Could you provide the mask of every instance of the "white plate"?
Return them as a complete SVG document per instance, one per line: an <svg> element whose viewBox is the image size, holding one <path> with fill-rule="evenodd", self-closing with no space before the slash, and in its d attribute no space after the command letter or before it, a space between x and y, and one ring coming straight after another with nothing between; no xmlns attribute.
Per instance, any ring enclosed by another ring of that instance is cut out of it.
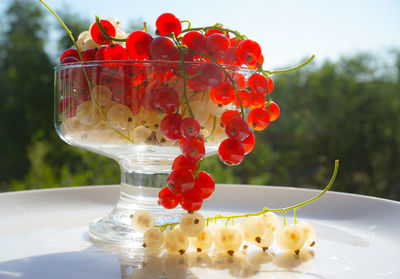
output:
<svg viewBox="0 0 400 279"><path fill-rule="evenodd" d="M91 187L65 188L8 193L0 194L0 278L108 278L149 278L151 273L162 272L165 267L157 267L157 262L147 264L147 270L144 277L136 277L140 270L128 277L133 269L122 255L104 251L93 246L87 239L87 227L89 222L108 213L118 198L119 190L118 186L93 186ZM311 222L317 229L317 243L313 250L314 256L305 261L286 256L275 245L271 249L276 255L276 262L262 265L253 278L400 278L400 262L398 256L400 249L400 203L393 201L357 195L329 192L319 200L298 210L298 218ZM260 211L263 207L280 208L306 200L319 192L312 190L284 187L251 186L239 185L219 185L213 198L205 203L202 212L206 215L221 213L244 213ZM205 268L194 267L186 271L184 278L236 278L240 269L238 262L227 263L228 268L219 267ZM177 271L166 270L167 275ZM250 256L257 252L250 250ZM167 278L165 273L159 278ZM287 221L292 221L289 214ZM313 254L303 254L309 256Z"/></svg>

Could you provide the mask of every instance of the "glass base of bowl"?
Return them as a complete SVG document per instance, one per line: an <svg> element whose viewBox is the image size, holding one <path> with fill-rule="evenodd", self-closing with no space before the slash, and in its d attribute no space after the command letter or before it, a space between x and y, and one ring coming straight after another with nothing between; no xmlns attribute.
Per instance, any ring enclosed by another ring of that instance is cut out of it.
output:
<svg viewBox="0 0 400 279"><path fill-rule="evenodd" d="M169 173L139 173L122 171L122 178L120 198L118 202L110 214L98 220L93 221L89 226L89 235L93 243L98 246L99 242L113 245L137 248L142 247L143 243L143 232L137 232L132 228L131 221L131 217L137 210L145 210L152 213L156 221L156 225L160 225L172 222L178 222L185 213L180 207L170 210L164 208L158 204L158 193L161 188L152 186L165 186L166 178Z"/></svg>

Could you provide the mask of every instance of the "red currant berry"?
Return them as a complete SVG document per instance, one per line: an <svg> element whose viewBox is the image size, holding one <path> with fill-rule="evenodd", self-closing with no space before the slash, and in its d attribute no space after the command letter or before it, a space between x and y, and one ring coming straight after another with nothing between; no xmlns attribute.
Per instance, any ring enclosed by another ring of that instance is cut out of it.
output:
<svg viewBox="0 0 400 279"><path fill-rule="evenodd" d="M194 162L198 162L199 161L203 158L205 154L205 150L204 143L203 144L200 140L193 138L195 139L190 139L183 143L181 150L183 155L188 159Z"/></svg>
<svg viewBox="0 0 400 279"><path fill-rule="evenodd" d="M189 140L183 137L179 140L179 145L181 150L183 149L183 145ZM203 145L205 144L204 139L201 135L197 136L196 139L200 141Z"/></svg>
<svg viewBox="0 0 400 279"><path fill-rule="evenodd" d="M210 90L210 97L212 101L216 104L221 105L226 105L232 102L235 94L234 89L230 81L222 81L218 86Z"/></svg>
<svg viewBox="0 0 400 279"><path fill-rule="evenodd" d="M238 95L240 99L240 101L243 107L248 107L249 105L249 92L246 91L248 90L239 90L238 93ZM239 100L238 99L236 95L236 93L233 100L233 104L238 107L240 106Z"/></svg>
<svg viewBox="0 0 400 279"><path fill-rule="evenodd" d="M193 78L189 80L189 85L192 89L200 91L204 91L207 90L214 88L220 84L222 80L223 76L223 74L221 68L215 63L211 62L207 62L201 64L198 71L198 75Z"/></svg>
<svg viewBox="0 0 400 279"><path fill-rule="evenodd" d="M255 108L250 111L247 117L247 121L250 127L256 131L260 131L266 129L269 124L270 120L270 118L269 114L267 110L263 108Z"/></svg>
<svg viewBox="0 0 400 279"><path fill-rule="evenodd" d="M250 88L252 92L266 94L266 92L268 88L268 82L266 77L260 74L256 73L252 74L254 75L251 75L247 82L248 87Z"/></svg>
<svg viewBox="0 0 400 279"><path fill-rule="evenodd" d="M212 177L206 172L202 171L198 173L198 177L195 178L194 186L192 190L190 191L197 191L200 197L200 198L205 199L209 198L214 193L215 189L215 183Z"/></svg>
<svg viewBox="0 0 400 279"><path fill-rule="evenodd" d="M237 117L240 117L240 113L238 111L234 110L228 110L224 112L223 113L221 117L221 123L223 124L224 128L230 120Z"/></svg>
<svg viewBox="0 0 400 279"><path fill-rule="evenodd" d="M128 90L128 94L125 95L125 102L124 104L129 107L133 114L134 115L138 114L140 112L141 108L141 100L138 95L138 89L134 90Z"/></svg>
<svg viewBox="0 0 400 279"><path fill-rule="evenodd" d="M130 59L136 59L140 60L149 59L148 50L149 50L149 46L151 42L153 39L151 35L146 32L139 30L131 33L127 38L126 43L126 47L129 54Z"/></svg>
<svg viewBox="0 0 400 279"><path fill-rule="evenodd" d="M166 138L172 140L176 140L181 138L182 136L180 130L181 123L182 119L181 115L177 114L173 114L171 113L164 117L161 121L160 126L161 130Z"/></svg>
<svg viewBox="0 0 400 279"><path fill-rule="evenodd" d="M162 206L167 209L172 209L176 207L180 202L182 196L176 195L173 193L171 191L168 187L164 187L159 193L158 195L159 201Z"/></svg>
<svg viewBox="0 0 400 279"><path fill-rule="evenodd" d="M274 102L272 102L268 105L267 109L269 112L270 117L270 121L272 122L279 118L280 113L280 109L278 105Z"/></svg>
<svg viewBox="0 0 400 279"><path fill-rule="evenodd" d="M182 44L186 45L188 48L199 52L203 52L205 46L206 40L204 36L204 35L199 32L195 31L190 31L183 36L182 40Z"/></svg>
<svg viewBox="0 0 400 279"><path fill-rule="evenodd" d="M67 56L69 57L65 57L62 61L61 59L61 64L74 63L79 62L79 59L76 58L71 56Z"/></svg>
<svg viewBox="0 0 400 279"><path fill-rule="evenodd" d="M96 54L96 50L94 49L89 49L85 50L82 54L82 60L85 61L90 61L95 60Z"/></svg>
<svg viewBox="0 0 400 279"><path fill-rule="evenodd" d="M230 36L229 32L225 32L221 30L217 29L208 29L206 32L205 36L206 38L213 34L221 34L225 36L226 36L229 40ZM222 27L222 25L219 25L219 27Z"/></svg>
<svg viewBox="0 0 400 279"><path fill-rule="evenodd" d="M166 113L172 113L176 111L179 105L179 95L176 90L170 87L163 87L165 88L158 89L155 93L154 103L155 107L159 112Z"/></svg>
<svg viewBox="0 0 400 279"><path fill-rule="evenodd" d="M167 37L155 37L151 42L149 46L149 52L148 50L149 58L152 60L160 60L173 61L178 60L179 56L179 52L178 50L174 45L172 40Z"/></svg>
<svg viewBox="0 0 400 279"><path fill-rule="evenodd" d="M180 202L181 206L184 210L191 211L197 211L200 209L201 209L203 201L200 197L192 195L189 193L184 195L183 195Z"/></svg>
<svg viewBox="0 0 400 279"><path fill-rule="evenodd" d="M60 58L60 63L63 64L62 62L65 58L70 57L75 57L79 62L80 58L78 52L75 48L70 48L66 50L62 53L62 54Z"/></svg>
<svg viewBox="0 0 400 279"><path fill-rule="evenodd" d="M246 155L252 151L255 145L255 137L253 132L251 131L250 130L249 134L250 135L243 140L242 139L242 143L244 147L245 155Z"/></svg>
<svg viewBox="0 0 400 279"><path fill-rule="evenodd" d="M235 117L229 121L226 125L225 128L225 132L229 138L240 141L244 140L248 136L250 131L247 122L241 117Z"/></svg>
<svg viewBox="0 0 400 279"><path fill-rule="evenodd" d="M104 47L99 48L96 53L95 58L95 60L100 61L105 60L104 56L104 52L107 47L103 46Z"/></svg>
<svg viewBox="0 0 400 279"><path fill-rule="evenodd" d="M181 125L181 132L183 137L187 139L189 139L194 138L198 136L200 131L200 125L198 121L192 118L188 117L183 119Z"/></svg>
<svg viewBox="0 0 400 279"><path fill-rule="evenodd" d="M179 155L179 156L175 158L173 163L172 166L172 170L187 169L192 173L194 173L195 172L197 168L197 164L192 161L188 159L183 155Z"/></svg>
<svg viewBox="0 0 400 279"><path fill-rule="evenodd" d="M264 107L266 103L265 100L264 94L257 92L249 92L248 95L248 107L251 109Z"/></svg>
<svg viewBox="0 0 400 279"><path fill-rule="evenodd" d="M96 22L91 26L90 31L90 33L92 38L96 43L100 45L109 44L111 43L111 41L104 38ZM100 20L100 25L105 32L107 34L112 37L115 37L116 33L116 31L115 27L110 21L106 20Z"/></svg>
<svg viewBox="0 0 400 279"><path fill-rule="evenodd" d="M168 187L171 191L173 193L177 195L181 195L187 192L193 188L194 184L194 179L193 175L189 170L185 169L180 169L178 170L173 170L169 175L167 178L167 183Z"/></svg>
<svg viewBox="0 0 400 279"><path fill-rule="evenodd" d="M206 38L205 50L206 54L212 58L213 58L218 62L222 62L226 52L228 50L229 46L229 41L226 36L225 36L221 34L215 33Z"/></svg>
<svg viewBox="0 0 400 279"><path fill-rule="evenodd" d="M232 79L236 82L240 89L245 89L246 85L246 79L244 75L240 73L236 72L232 74Z"/></svg>
<svg viewBox="0 0 400 279"><path fill-rule="evenodd" d="M257 63L259 63L261 54L262 54L261 49L258 43L249 39L247 39L240 42L237 47L237 55L240 62L241 60L242 64L244 64L252 68L257 67Z"/></svg>
<svg viewBox="0 0 400 279"><path fill-rule="evenodd" d="M270 93L272 92L274 87L274 83L272 79L273 78L268 77L267 80L268 78L268 90L269 91L265 92L265 94Z"/></svg>
<svg viewBox="0 0 400 279"><path fill-rule="evenodd" d="M236 46L237 48L238 43L242 40L235 38L237 37L234 37L229 39L230 45L231 46Z"/></svg>
<svg viewBox="0 0 400 279"><path fill-rule="evenodd" d="M218 149L218 155L220 160L224 163L231 166L240 164L244 158L244 148L243 144L239 141L232 139L228 138L223 141L220 145Z"/></svg>
<svg viewBox="0 0 400 279"><path fill-rule="evenodd" d="M156 23L156 31L157 29L159 35L162 36L169 35L167 34L174 33L175 38L176 37L181 33L182 29L181 23L179 19L174 15L170 13L164 13L157 18Z"/></svg>
<svg viewBox="0 0 400 279"><path fill-rule="evenodd" d="M105 60L127 60L128 58L128 53L126 49L122 46L118 44L112 44L106 48L104 52L104 56Z"/></svg>
<svg viewBox="0 0 400 279"><path fill-rule="evenodd" d="M228 49L225 53L223 60L223 63L227 65L241 66L243 64L239 60L237 56L237 50L235 46L228 48Z"/></svg>

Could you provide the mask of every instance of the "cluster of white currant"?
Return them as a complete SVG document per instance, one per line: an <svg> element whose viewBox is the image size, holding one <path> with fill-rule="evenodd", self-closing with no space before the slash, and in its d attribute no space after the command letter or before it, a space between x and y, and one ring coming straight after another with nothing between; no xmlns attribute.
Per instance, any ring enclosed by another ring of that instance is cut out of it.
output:
<svg viewBox="0 0 400 279"><path fill-rule="evenodd" d="M272 212L268 212L261 216L255 216L247 217L237 226L229 227L219 223L215 224L211 223L207 226L204 218L201 214L189 212L182 217L179 224L173 228L165 232L161 231L159 227L155 227L155 220L151 213L147 211L137 211L132 217L132 224L134 231L143 232L143 245L146 249L153 250L161 249L163 245L168 253L180 254L184 254L190 247L198 252L205 252L210 250L214 244L215 250L233 256L244 244L243 248L246 249L248 244L253 244L261 248L266 251L273 242L275 238L278 245L283 251L299 254L301 248L314 246L316 234L315 228L309 223L303 221L298 223L282 226L278 216Z"/></svg>

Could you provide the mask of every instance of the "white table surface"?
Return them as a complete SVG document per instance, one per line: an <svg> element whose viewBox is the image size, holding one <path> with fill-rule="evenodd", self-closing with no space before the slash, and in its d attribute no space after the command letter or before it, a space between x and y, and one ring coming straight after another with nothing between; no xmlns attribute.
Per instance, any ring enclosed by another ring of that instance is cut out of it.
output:
<svg viewBox="0 0 400 279"><path fill-rule="evenodd" d="M143 268L141 257L135 257L135 251L123 250L112 252L94 246L88 239L87 231L89 222L105 215L111 210L119 195L119 186L113 185L63 188L5 193L0 194L0 279L29 278L94 278L98 279L129 278L187 278L238 278L241 266L236 263L228 263L228 267L220 267L210 266L189 268L184 274L178 270L170 270L172 259L160 258L159 262L146 259L147 263ZM302 261L286 259L284 254L274 245L271 249L276 260L260 269L251 278L400 278L400 262L397 257L400 250L400 203L392 201L356 195L328 192L324 197L298 211L298 218L311 222L317 229L317 244L310 253L313 257ZM278 208L292 205L305 200L315 195L318 191L285 187L250 186L238 185L218 185L215 195L205 203L201 212L208 216L218 213L246 213L260 211L263 207ZM251 257L260 252L250 250ZM287 221L292 221L289 213Z"/></svg>

